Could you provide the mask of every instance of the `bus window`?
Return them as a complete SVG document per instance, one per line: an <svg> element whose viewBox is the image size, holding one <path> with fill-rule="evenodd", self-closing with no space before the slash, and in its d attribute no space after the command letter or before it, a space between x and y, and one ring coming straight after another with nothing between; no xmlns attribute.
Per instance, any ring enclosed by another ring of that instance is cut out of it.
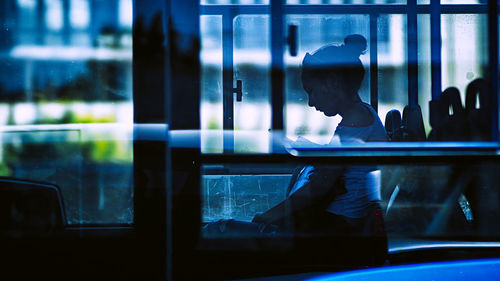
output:
<svg viewBox="0 0 500 281"><path fill-rule="evenodd" d="M354 245L348 255L370 256L364 250L374 250L381 262L405 251L412 242L434 240L437 244L452 240L494 240L499 230L490 224L494 217L487 214L482 207L496 209L489 195L497 199L495 167L498 147L497 73L498 42L494 41L498 29L487 4L476 1L316 1L201 1L200 10L202 51L202 68L203 93L211 93L200 100L202 131L200 165L200 185L196 191L200 201L199 217L195 251L226 258L231 265L241 266L234 257L263 253L269 254L258 266L270 264L306 266L311 264L334 268L343 262L330 257L335 244ZM363 200L373 203L371 217L357 213ZM360 246L370 240L348 244L361 237L375 238L378 249ZM319 259L313 261L296 258L309 250ZM213 48L216 55L209 67L205 47ZM328 229L325 225L343 225L338 229ZM212 111L205 115L208 100ZM289 255L277 262L272 259Z"/></svg>
<svg viewBox="0 0 500 281"><path fill-rule="evenodd" d="M463 14L458 6L448 5L438 17L429 10L416 12L402 10L397 6L374 5L372 10L363 8L362 2L350 7L327 1L293 1L283 6L286 12L284 16L283 35L283 62L279 67L284 70L284 105L273 105L271 97L270 65L275 64L270 59L270 26L268 21L269 6L263 5L234 6L231 13L226 13L221 2L201 6L201 14L220 15L221 21L234 28L222 35L224 44L220 47L228 63L234 62L233 67L227 66L228 77L222 80L227 93L223 94L223 87L206 86L226 98L217 102L210 101L211 113L202 115L203 128L222 128L232 135L224 143L222 133L218 133L218 146L231 145L216 151L268 152L272 144L262 144L256 147L245 143L244 131L261 134L262 141L270 139L265 132L271 125L271 119L282 118L285 124L283 133L289 138L306 137L319 145L329 143L340 119L339 115L329 118L307 106L308 96L301 82L302 62L306 53L312 53L330 44L342 46L344 38L350 34L360 34L367 39L367 48L360 57L364 70L364 76L358 93L362 102L370 104L377 113L380 120L384 123L390 110L398 110L401 120L398 129L401 137L392 138L392 128L388 139L398 141L437 141L441 142L486 141L495 141L495 131L487 128L495 114L484 105L482 111L488 120L479 138L475 128L478 121L469 113L472 108L466 108L467 90L478 98L480 89L467 88L474 80L481 79L487 84L490 73L486 65L488 50L487 37L485 33L487 22L483 6L470 5L477 8L475 13ZM439 112L438 107L446 107L447 96L440 101L441 93L452 87L459 89L460 100L454 102L464 110L464 118L457 118ZM287 45L291 37L286 28L290 26L295 26L298 34L294 43L298 48L298 54L291 54ZM208 37L209 23L202 24L201 40ZM242 83L242 100L238 100L236 92L239 79ZM273 117L272 112L283 106L284 115ZM455 127L455 133L446 133L449 126ZM492 101L492 96L485 93L483 98ZM204 100L201 111L206 112L207 104ZM226 30L221 25L213 28ZM463 45L462 41L475 42ZM480 109L478 101L474 109ZM230 4L245 4L238 1ZM464 136L457 136L460 130ZM247 118L254 115L259 118ZM351 9L352 14L347 13Z"/></svg>
<svg viewBox="0 0 500 281"><path fill-rule="evenodd" d="M440 238L446 240L456 237L466 237L470 239L494 239L500 230L493 222L498 211L487 212L488 209L494 210L496 205L494 198L498 198L499 194L495 184L497 177L493 172L498 166L487 161L483 164L469 157L470 164L459 161L455 165L430 163L393 165L389 164L374 165L364 164L354 164L346 166L315 164L315 168L333 173L337 170L343 170L343 179L340 189L347 188L332 197L344 198L342 209L336 209L335 204L327 204L323 208L333 213L344 212L348 206L347 195L355 191L349 189L353 186L354 172L370 171L363 180L373 188L371 196L379 201L387 235L395 241L403 238L420 239ZM243 164L207 165L203 167L201 188L202 210L202 229L211 223L232 220L250 223L256 218L286 200L296 192L292 186L301 180L287 171L307 167L298 163L296 167L289 164L279 165L260 163L255 165ZM283 211L283 220L290 219L296 228L315 222L314 218L305 216L314 206L307 205L300 214L292 212L293 206ZM215 238L241 236L259 237L263 232L234 232L228 231L202 231L204 238ZM275 220L276 231L269 236L287 236L290 229L280 221ZM324 204L314 193L309 193L307 199L309 203ZM311 228L306 235L315 236L322 235ZM347 233L339 230L334 234L343 236ZM331 182L331 189L340 188ZM332 221L321 221L322 226ZM359 199L355 204L360 204L363 199ZM316 211L315 216L321 216Z"/></svg>

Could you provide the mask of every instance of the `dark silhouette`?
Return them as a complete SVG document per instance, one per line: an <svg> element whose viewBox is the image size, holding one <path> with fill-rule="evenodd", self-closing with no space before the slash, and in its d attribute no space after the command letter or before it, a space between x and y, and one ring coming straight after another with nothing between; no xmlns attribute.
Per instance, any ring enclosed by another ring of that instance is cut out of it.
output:
<svg viewBox="0 0 500 281"><path fill-rule="evenodd" d="M460 96L460 93L458 89L454 87L449 87L440 96L439 100L435 101L431 101L430 105L431 107L431 114L430 122L433 129L430 133L428 139L432 141L467 141L467 133L465 119L465 112L463 108ZM450 114L450 106L453 110L453 114Z"/></svg>
<svg viewBox="0 0 500 281"><path fill-rule="evenodd" d="M470 141L492 141L492 111L491 105L493 104L491 92L489 89L487 80L479 78L470 83L467 87L466 91L465 106L465 113L467 120L467 124ZM478 95L479 104L476 103Z"/></svg>
<svg viewBox="0 0 500 281"><path fill-rule="evenodd" d="M410 220L417 213L420 218L418 223L404 224L391 224L389 231L401 233L405 232L414 234L421 232L427 235L440 235L454 230L461 234L476 229L476 222L472 219L477 212L479 204L477 197L478 191L475 183L482 181L477 168L458 164L451 164L446 166L422 166L400 167L384 170L382 198L388 201L392 194L397 194L397 200L399 204L421 208L413 211L395 209L387 213L386 220ZM479 78L470 83L466 88L465 103L464 109L459 89L450 86L440 94L439 99L430 101L430 124L432 128L427 139L431 141L459 142L468 141L487 141L492 140L492 99L487 80ZM399 114L398 110L391 110L386 117L386 128L392 141L416 141L408 133L407 126L398 120ZM438 211L419 207L423 202L430 205L434 204L446 206ZM436 183L435 178L441 178L441 183Z"/></svg>
<svg viewBox="0 0 500 281"><path fill-rule="evenodd" d="M374 234L365 229L366 225L372 222L366 220L378 206L377 187L369 186L369 179L375 167L327 167L307 166L300 168L295 172L289 187L287 199L263 214L255 217L253 221L264 225L275 224L283 228L292 226L293 232L352 233ZM345 38L343 45L329 45L321 48L312 54L307 53L303 60L302 71L302 82L304 89L308 94L309 106L314 107L328 116L340 115L342 119L335 131L335 135L339 137L342 143L376 141L387 141L387 135L378 116L371 106L362 102L358 94L365 72L359 56L365 52L367 45L366 39L360 35L350 35ZM381 218L379 218L379 234L383 234Z"/></svg>

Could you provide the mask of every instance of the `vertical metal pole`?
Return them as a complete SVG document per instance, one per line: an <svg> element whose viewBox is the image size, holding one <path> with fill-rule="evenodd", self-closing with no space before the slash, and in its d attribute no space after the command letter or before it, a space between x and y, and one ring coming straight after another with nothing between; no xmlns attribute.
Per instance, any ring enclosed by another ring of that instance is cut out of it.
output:
<svg viewBox="0 0 500 281"><path fill-rule="evenodd" d="M430 24L431 28L430 32L431 38L431 88L432 100L438 100L442 90L442 86L441 51L441 13L440 0L430 0L431 9L430 18Z"/></svg>
<svg viewBox="0 0 500 281"><path fill-rule="evenodd" d="M70 13L70 0L63 0L62 2L63 22L63 43L66 45L70 45L71 37L71 32Z"/></svg>
<svg viewBox="0 0 500 281"><path fill-rule="evenodd" d="M418 44L417 21L417 0L408 0L407 29L408 62L408 105L412 108L418 106Z"/></svg>
<svg viewBox="0 0 500 281"><path fill-rule="evenodd" d="M169 104L167 108L170 112L170 130L200 130L200 47L200 17L199 0L168 0L170 8L169 35L170 85L168 85L170 93L168 100ZM176 147L171 147L170 152L171 157L170 161L171 177L169 181L171 185L171 191L166 194L171 196L171 224L169 228L171 232L171 255L170 270L171 280L193 280L196 272L193 268L193 264L199 265L199 260L194 249L199 240L201 220L201 205L200 182L201 178L200 163L200 150L201 140L198 136L192 141L196 141L196 145L188 148Z"/></svg>
<svg viewBox="0 0 500 281"><path fill-rule="evenodd" d="M223 39L222 45L223 65L223 128L224 132L223 139L223 149L224 153L230 153L234 152L234 109L233 86L233 21L234 17L232 12L224 13L222 17Z"/></svg>
<svg viewBox="0 0 500 281"><path fill-rule="evenodd" d="M284 60L283 56L284 52L284 16L283 0L271 0L271 58L272 62L271 77L271 106L272 110L271 127L273 134L284 129L283 111L284 103ZM271 143L273 146L273 152L275 142L273 139Z"/></svg>
<svg viewBox="0 0 500 281"><path fill-rule="evenodd" d="M165 280L168 281L173 280L173 215L173 181L172 160L172 150L168 139L165 146L166 153L165 158L165 234ZM166 130L168 137L170 128L168 127L171 122L172 118L170 107L172 103L172 88L169 86L172 85L172 73L171 68L172 62L170 46L173 40L171 36L172 28L172 18L171 13L170 0L165 0L165 16L163 19L163 24L165 27L165 52L166 54L163 61L165 66L164 70L165 92L164 108L166 109L165 117L167 124Z"/></svg>
<svg viewBox="0 0 500 281"><path fill-rule="evenodd" d="M36 43L40 45L44 45L46 27L45 20L44 16L45 16L46 9L45 4L43 0L38 0L37 3L36 14L37 28L36 26L37 31L36 38Z"/></svg>
<svg viewBox="0 0 500 281"><path fill-rule="evenodd" d="M492 133L492 141L498 141L499 121L498 91L498 78L499 56L498 42L499 38L498 31L499 33L498 22L498 4L497 0L489 0L488 3L488 20L489 42L489 66L490 88L492 100L492 125L491 129Z"/></svg>
<svg viewBox="0 0 500 281"><path fill-rule="evenodd" d="M370 14L370 102L375 111L378 112L378 33L377 29L378 19L379 14Z"/></svg>

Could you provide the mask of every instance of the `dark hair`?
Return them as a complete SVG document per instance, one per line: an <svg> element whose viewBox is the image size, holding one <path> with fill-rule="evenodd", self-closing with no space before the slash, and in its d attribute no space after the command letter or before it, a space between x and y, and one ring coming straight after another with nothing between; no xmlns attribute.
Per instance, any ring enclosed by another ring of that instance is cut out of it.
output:
<svg viewBox="0 0 500 281"><path fill-rule="evenodd" d="M367 40L361 35L355 33L344 38L344 44L338 45L327 45L317 50L312 54L307 53L304 58L302 64L302 77L306 79L311 78L322 79L326 79L330 73L341 76L345 88L351 94L355 94L359 91L365 72L364 68L359 58L360 55L365 53L367 46Z"/></svg>

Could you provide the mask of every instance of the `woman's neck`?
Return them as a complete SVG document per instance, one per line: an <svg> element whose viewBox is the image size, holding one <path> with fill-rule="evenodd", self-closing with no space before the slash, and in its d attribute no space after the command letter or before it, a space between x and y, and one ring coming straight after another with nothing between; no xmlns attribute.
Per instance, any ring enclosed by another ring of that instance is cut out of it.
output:
<svg viewBox="0 0 500 281"><path fill-rule="evenodd" d="M356 101L345 107L347 109L339 113L342 118L341 125L345 126L358 127L363 127L372 124L374 118L373 117L369 109L365 106L361 100Z"/></svg>

